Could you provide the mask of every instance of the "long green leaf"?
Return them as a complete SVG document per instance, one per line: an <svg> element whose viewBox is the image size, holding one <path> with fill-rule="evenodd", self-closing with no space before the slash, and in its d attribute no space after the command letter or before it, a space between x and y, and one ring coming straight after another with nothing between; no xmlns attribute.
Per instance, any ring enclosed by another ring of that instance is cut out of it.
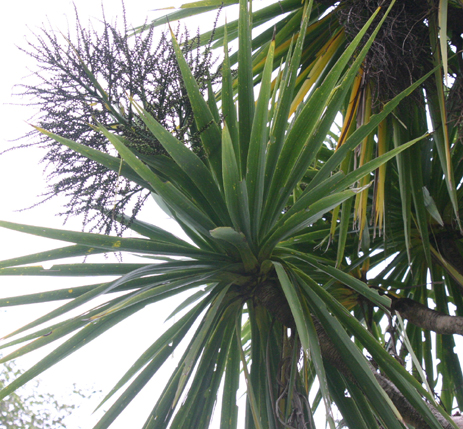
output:
<svg viewBox="0 0 463 429"><path fill-rule="evenodd" d="M432 75L434 71L433 69L409 87L383 106L381 112L371 116L369 122L355 130L342 146L338 149L322 167L314 178L309 184L309 188L314 187L331 175L331 173L345 158L347 153L359 145L363 139L376 129L376 128L395 108L405 97L409 95Z"/></svg>
<svg viewBox="0 0 463 429"><path fill-rule="evenodd" d="M235 231L233 228L227 227L220 227L210 231L211 236L216 239L223 240L231 244L237 248L241 255L243 264L246 272L252 272L257 269L258 263L256 258L252 251L246 238L243 233Z"/></svg>
<svg viewBox="0 0 463 429"><path fill-rule="evenodd" d="M400 422L402 418L393 404L376 380L364 357L351 340L337 319L332 317L328 312L323 302L307 285L303 288L310 299L309 304L312 312L317 317L323 328L335 345L343 359L353 376L368 394L370 403L377 411L380 418L384 423L387 428L403 428ZM304 287L304 282L300 284Z"/></svg>
<svg viewBox="0 0 463 429"><path fill-rule="evenodd" d="M240 356L247 388L247 395L249 403L251 410L253 421L256 429L263 429L258 411L258 407L255 393L254 391L255 389L252 383L250 375L247 366L246 359L243 348L241 337L242 339L241 314L238 314L236 318L236 332L235 337L237 341L237 345Z"/></svg>
<svg viewBox="0 0 463 429"><path fill-rule="evenodd" d="M197 83L183 56L180 48L176 40L174 35L171 31L173 45L179 66L193 111L197 127L200 133L201 140L213 173L218 184L221 187L222 174L221 169L221 133L218 124L216 123L207 103L202 96Z"/></svg>
<svg viewBox="0 0 463 429"><path fill-rule="evenodd" d="M114 237L91 233L76 232L49 228L32 226L3 221L0 221L0 227L2 227L26 233L57 240L76 243L81 245L103 249L113 252L127 251L128 252L141 252L154 255L164 255L177 256L182 255L188 257L204 257L211 256L212 252L205 252L192 246L186 242L181 246L164 242L137 238L130 238Z"/></svg>
<svg viewBox="0 0 463 429"><path fill-rule="evenodd" d="M372 355L377 362L415 408L420 411L423 416L431 427L438 429L441 427L436 418L430 410L427 404L423 402L420 396L415 389L432 402L447 419L450 419L441 406L436 405L432 397L413 376L406 371L392 356L385 351L382 347L371 335L340 303L336 301L321 287L311 281L310 288L307 284L303 283L304 290L313 297L316 293L336 316L340 320L347 325ZM300 276L306 279L308 278L305 274L299 273Z"/></svg>
<svg viewBox="0 0 463 429"><path fill-rule="evenodd" d="M49 354L38 363L24 373L3 389L0 393L0 400L4 398L29 381L44 371L87 344L124 319L141 309L135 306L124 311L109 316L105 319L88 325Z"/></svg>
<svg viewBox="0 0 463 429"><path fill-rule="evenodd" d="M153 374L158 370L167 357L171 355L181 340L189 330L196 319L204 308L204 302L199 304L168 329L144 352L100 403L96 409L98 409L135 375L145 367L137 378L105 414L95 427L99 429L106 427L117 417L140 390L150 379Z"/></svg>
<svg viewBox="0 0 463 429"><path fill-rule="evenodd" d="M236 343L236 332L235 332L229 352L229 356L226 368L224 387L221 411L221 429L237 429L238 417L238 408L236 402L237 392L239 387L240 371L240 357L238 349L233 343Z"/></svg>
<svg viewBox="0 0 463 429"><path fill-rule="evenodd" d="M240 178L239 162L232 142L227 123L225 123L222 134L222 161L223 183L225 198L228 210L234 226L236 230L241 231L248 237L251 237L251 223L249 209L249 200L245 180Z"/></svg>
<svg viewBox="0 0 463 429"><path fill-rule="evenodd" d="M239 178L241 179L243 176L241 169L241 160L239 140L239 135L237 118L237 114L234 101L233 83L228 50L228 41L227 26L225 26L224 39L224 60L222 66L222 88L221 92L222 98L222 111L224 119L224 124L228 129L234 150L238 167ZM225 146L225 142L223 140L221 145ZM222 140L224 137L222 134Z"/></svg>
<svg viewBox="0 0 463 429"><path fill-rule="evenodd" d="M294 188L288 183L294 167L305 147L311 148L307 144L308 140L311 136L319 119L332 95L332 91L335 89L342 72L353 54L358 44L363 36L366 32L377 13L377 11L365 25L361 32L355 38L332 69L321 86L317 89L309 99L296 119L294 125L289 132L284 146L279 157L278 161L267 201L272 201L272 204L267 203L267 210L269 218L275 218L276 214L281 210L281 203L275 204L275 200L283 202L287 194ZM313 147L312 151L318 150L318 148ZM309 162L311 161L306 156L305 158Z"/></svg>
<svg viewBox="0 0 463 429"><path fill-rule="evenodd" d="M181 394L197 360L203 346L204 342L209 334L211 329L213 328L213 324L217 317L220 313L221 305L231 284L224 285L218 296L214 300L204 318L204 323L198 335L191 344L187 355L184 361L182 373L175 396L174 403L174 407L177 402Z"/></svg>
<svg viewBox="0 0 463 429"><path fill-rule="evenodd" d="M34 127L39 131L45 135L68 147L74 151L88 158L93 160L107 168L134 182L145 188L148 187L147 183L130 167L129 167L127 163L118 158L73 141L57 135L39 127Z"/></svg>
<svg viewBox="0 0 463 429"><path fill-rule="evenodd" d="M62 259L71 257L86 256L96 254L104 253L105 250L79 245L75 245L47 251L10 259L6 260L0 261L0 268L9 267L46 261Z"/></svg>
<svg viewBox="0 0 463 429"><path fill-rule="evenodd" d="M273 262L279 281L289 305L296 325L301 344L306 353L310 348L310 343L308 331L309 329L306 324L306 319L302 307L301 298L297 291L297 287L290 280L283 266L278 262Z"/></svg>
<svg viewBox="0 0 463 429"><path fill-rule="evenodd" d="M226 224L230 222L228 214L225 209L225 203L221 193L210 171L196 154L179 141L150 115L147 111L140 109L140 115L147 126L175 161L188 176L209 203L209 211L215 211L221 223Z"/></svg>
<svg viewBox="0 0 463 429"><path fill-rule="evenodd" d="M279 225L275 226L264 239L260 249L259 258L260 260L267 259L270 254L278 243L297 233L306 227L320 219L325 213L331 210L349 198L350 198L357 192L349 189L348 191L341 192L325 197L311 205L309 208L299 211L291 216Z"/></svg>
<svg viewBox="0 0 463 429"><path fill-rule="evenodd" d="M337 280L347 285L354 290L365 297L376 305L383 307L390 308L391 304L390 298L379 294L378 291L370 288L363 282L340 270L331 266L322 264L314 257L304 253L292 250L291 253L295 257L300 259L306 262L318 270L326 273Z"/></svg>
<svg viewBox="0 0 463 429"><path fill-rule="evenodd" d="M145 180L150 184L154 191L160 195L163 199L176 213L185 222L202 233L206 238L208 235L208 231L214 228L215 226L211 219L189 199L174 186L170 182L165 183L155 174L139 159L133 153L116 135L112 134L104 128L100 127L100 131L106 136L119 152L122 158L126 160L129 165Z"/></svg>
<svg viewBox="0 0 463 429"><path fill-rule="evenodd" d="M271 91L271 77L273 66L273 60L276 41L272 40L267 57L263 74L259 96L252 124L247 160L246 180L248 191L251 220L251 232L253 241L256 240L260 225L265 183L265 157L268 140L268 128L267 124L268 118L269 102Z"/></svg>
<svg viewBox="0 0 463 429"><path fill-rule="evenodd" d="M251 27L250 16L248 8L249 0L239 0L239 6L240 10L239 17L239 42L238 55L239 59L238 76L238 95L239 117L239 137L241 161L241 169L243 172L246 170L252 125L254 117L254 91L252 71L251 49Z"/></svg>
<svg viewBox="0 0 463 429"><path fill-rule="evenodd" d="M300 64L301 56L312 5L311 0L305 9L298 38L296 44L293 55L290 58L291 49L289 49L286 64L290 64L284 70L284 76L282 82L275 122L273 126L271 139L268 148L268 153L266 161L266 180L271 183L282 148L287 127L288 118L295 87L297 74L297 70ZM269 189L266 189L266 194L268 193Z"/></svg>

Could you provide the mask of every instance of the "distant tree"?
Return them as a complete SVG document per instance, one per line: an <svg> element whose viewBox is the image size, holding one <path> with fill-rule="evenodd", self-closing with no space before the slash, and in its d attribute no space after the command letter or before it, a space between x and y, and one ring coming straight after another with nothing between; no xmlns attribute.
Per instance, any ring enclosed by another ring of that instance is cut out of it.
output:
<svg viewBox="0 0 463 429"><path fill-rule="evenodd" d="M102 124L131 141L134 148L140 155L166 155L165 151L142 122L127 99L131 97L173 134L200 155L199 133L194 124L190 103L177 64L169 35L149 30L141 34L130 36L125 17L122 31L104 19L102 30L82 26L76 11L76 33L74 37L68 32L67 37L46 28L23 50L37 62L29 83L20 85L20 94L38 108L38 120L34 117L34 124L94 149L109 153L111 146L105 138L91 126ZM44 148L46 152L42 160L46 165L48 189L43 195L42 202L59 195L68 198L61 216L83 215L86 227L109 233L115 226L114 215L129 210L135 217L149 194L138 185L122 177L118 178L118 174L66 148L40 133L33 131L27 135L33 142L22 147L33 145ZM182 50L202 92L206 92L208 81L214 83L219 77L213 71L214 61L210 43L201 48L199 36L191 38L186 28L182 34L178 25L175 36L182 42ZM102 215L103 208L113 210L113 216ZM86 66L93 73L97 81L91 79L86 71Z"/></svg>
<svg viewBox="0 0 463 429"><path fill-rule="evenodd" d="M66 428L64 421L76 408L76 404L70 405L60 403L52 394L44 392L40 388L39 381L36 379L34 387L20 390L11 394L0 402L0 429L61 429ZM17 368L13 360L2 365L0 371L0 389L2 389L12 381L21 375L23 371ZM80 390L76 389L74 384L73 396L84 398L88 396Z"/></svg>

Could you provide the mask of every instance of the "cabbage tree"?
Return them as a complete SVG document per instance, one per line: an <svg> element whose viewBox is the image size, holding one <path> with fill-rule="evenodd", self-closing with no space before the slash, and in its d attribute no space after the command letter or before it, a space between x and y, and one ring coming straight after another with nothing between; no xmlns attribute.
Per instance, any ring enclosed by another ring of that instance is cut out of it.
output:
<svg viewBox="0 0 463 429"><path fill-rule="evenodd" d="M379 131L401 102L435 72L434 68L389 101L364 124L349 132L336 152L325 147L339 112L345 109L367 53L388 14L378 9L293 112L306 31L311 22L312 2L305 2L301 13L299 37L291 42L277 77L272 81L275 64L279 64L277 39L270 34L257 97L254 91L250 12L247 0L240 0L238 68L236 81L231 70L226 26L223 32L224 58L221 89L216 95L211 87L206 101L202 96L176 41L172 39L205 154L202 158L177 139L132 99L134 110L170 156L140 154L128 140L101 126L97 127L118 152L112 156L40 129L45 135L149 190L160 207L181 226L189 240L181 239L156 225L121 216L117 219L143 237L127 238L30 226L2 221L1 227L69 242L71 246L0 262L0 275L42 275L42 267L22 265L69 257L108 252L128 252L146 255L146 264L54 264L48 275L118 275L114 281L0 300L2 306L62 300L64 304L7 336L3 347L20 344L20 348L1 359L1 363L33 351L69 335L73 335L0 392L2 398L125 319L150 305L153 310L166 298L182 293L183 300L172 313L178 319L140 356L102 401L119 394L95 428L108 428L130 401L135 397L190 332L189 344L156 403L152 403L144 428L208 428L214 410L220 413L221 428L239 428L236 398L240 383L246 386L245 428L315 428L313 414L323 402L328 426L335 428L334 406L342 413L344 428L454 428L459 426L434 396L417 358L413 375L390 350L385 330L398 327L392 321L401 320L397 298L382 285L370 287L361 276L352 275L357 268L362 274L372 246L359 250L359 239L347 233L352 223L350 202L368 188L362 181L389 161L430 140L427 132L373 158L354 169L349 167L353 151ZM54 319L104 296L104 303L57 323ZM337 236L341 246L324 249L331 236ZM416 355L405 334L400 338L409 354ZM391 320L391 327L379 323L381 319ZM98 86L95 76L86 68L88 74Z"/></svg>

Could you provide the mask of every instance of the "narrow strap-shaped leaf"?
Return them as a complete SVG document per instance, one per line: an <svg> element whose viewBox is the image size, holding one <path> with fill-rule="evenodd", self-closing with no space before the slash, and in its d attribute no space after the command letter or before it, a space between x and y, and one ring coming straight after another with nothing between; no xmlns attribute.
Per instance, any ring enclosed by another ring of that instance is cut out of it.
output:
<svg viewBox="0 0 463 429"><path fill-rule="evenodd" d="M55 301L72 299L76 298L93 289L100 286L103 283L97 283L97 284L81 286L38 293L16 296L0 299L0 307L4 307L22 305L34 303L50 302ZM134 279L110 291L111 292L122 292L120 291L135 289L143 286L151 282L151 278Z"/></svg>
<svg viewBox="0 0 463 429"><path fill-rule="evenodd" d="M280 226L276 227L269 232L268 236L264 238L259 255L259 260L267 259L277 244L282 241L318 220L325 214L349 198L355 195L356 191L348 190L325 197L311 205L309 208L300 211L294 214L287 219Z"/></svg>
<svg viewBox="0 0 463 429"><path fill-rule="evenodd" d="M424 186L423 186L422 190L423 194L424 202L426 209L431 216L438 222L440 226L444 227L444 223L438 209L434 200L430 194L429 190Z"/></svg>
<svg viewBox="0 0 463 429"><path fill-rule="evenodd" d="M218 283L210 283L205 288L198 291L193 294L180 303L169 315L164 322L166 322L170 320L197 301L201 299L206 295L210 294L210 291L216 287Z"/></svg>
<svg viewBox="0 0 463 429"><path fill-rule="evenodd" d="M190 289L194 287L201 286L207 282L207 279L214 275L214 272L208 272L203 274L191 275L186 279L182 279L170 282L165 281L156 286L156 284L152 287L148 286L128 296L120 302L95 314L91 319L95 320L110 314L115 313L137 304L151 300L155 297L162 295L164 299L173 294L177 294Z"/></svg>
<svg viewBox="0 0 463 429"><path fill-rule="evenodd" d="M134 382L128 387L124 393L111 407L93 429L100 429L108 427L114 420L125 408L156 372L165 361L173 352L201 312L204 308L204 303L200 303L161 335L137 360L99 404L95 411L105 403L124 385L136 374L143 369Z"/></svg>
<svg viewBox="0 0 463 429"><path fill-rule="evenodd" d="M194 282L201 284L205 276L213 275L214 271L207 270L205 275L202 271L193 270L189 274L188 271L183 273L184 279L175 281L169 281L165 279L171 277L175 278L174 274L166 275L154 276L149 280L141 282L141 290L128 294L104 305L100 310L97 306L96 312L91 310L92 315L86 315L86 319L93 320L131 305L152 299L163 294L167 297L170 294L175 294L185 289ZM159 270L159 266L153 266L148 265L132 270L127 274L114 281L98 285L73 300L54 310L48 314L10 334L6 338L36 326L63 314L99 296L112 291L118 287L132 281L155 273ZM62 336L61 329L54 330L50 337L31 344L32 349L27 347L19 353L24 354L51 341Z"/></svg>
<svg viewBox="0 0 463 429"><path fill-rule="evenodd" d="M115 219L119 222L125 226L134 231L153 240L157 240L171 242L183 245L185 242L171 233L167 231L152 224L142 221L135 219L131 219L130 217L123 214L116 214Z"/></svg>
<svg viewBox="0 0 463 429"><path fill-rule="evenodd" d="M222 109L224 120L224 128L227 126L234 150L238 169L239 179L243 178L241 167L241 161L237 115L234 99L233 85L232 84L233 80L231 72L228 50L228 37L227 28L225 25L224 40L224 60L222 66ZM222 141L223 147L226 143ZM221 139L224 139L223 134Z"/></svg>
<svg viewBox="0 0 463 429"><path fill-rule="evenodd" d="M73 246L69 246L29 255L0 261L0 268L16 266L21 265L60 259L71 257L86 256L93 254L99 254L105 252L105 250L79 245L75 245Z"/></svg>
<svg viewBox="0 0 463 429"><path fill-rule="evenodd" d="M278 211L284 204L285 199L303 176L313 158L320 148L332 124L344 98L356 75L366 54L381 26L395 2L392 2L378 25L359 54L356 57L351 67L345 72L341 83L331 89L326 84L331 81L330 85L335 84L331 75L342 72L338 67L346 61L346 53L349 52L353 42L349 45L334 66L327 75L322 84L309 99L297 119L309 134L304 137L297 134L293 135L293 137L305 139L305 145L301 145L301 142L296 140L296 145L302 149L302 153L296 150L294 154L290 154L292 158L290 164L293 168L288 173L288 177L284 189L279 191L280 194L279 201L275 206ZM318 121L318 115L321 115L322 111L318 110L320 106L314 103L316 99L318 103L329 103L329 106ZM308 128L302 119L304 110L307 114L316 113L314 117L305 116L305 122L313 124ZM324 91L329 91L325 98L318 99L323 94L322 87ZM366 27L373 21L368 21L363 28L359 35L366 30ZM295 128L294 126L289 133L288 139L289 141L291 133ZM311 134L310 127L313 127L313 136ZM276 219L276 211L273 219Z"/></svg>
<svg viewBox="0 0 463 429"><path fill-rule="evenodd" d="M236 312L241 310L241 305L237 302L232 306L228 307L224 313L223 317L219 320L214 331L206 343L198 365L196 375L185 400L172 423L172 427L179 427L187 429L195 429L201 427L208 427L217 397L217 393L225 367L228 352L235 328L234 320Z"/></svg>
<svg viewBox="0 0 463 429"><path fill-rule="evenodd" d="M273 126L271 139L268 146L268 153L266 161L266 182L271 183L276 167L280 152L283 146L285 133L287 129L287 123L297 77L297 70L300 64L301 55L311 10L312 3L311 0L305 8L298 39L295 46L294 53L290 56L293 49L289 49L286 61L287 65L284 70L284 76L282 80L281 91L279 96L278 105L275 122ZM269 193L267 188L265 194Z"/></svg>
<svg viewBox="0 0 463 429"><path fill-rule="evenodd" d="M197 127L200 133L200 137L213 173L220 187L221 185L222 176L221 167L221 145L220 147L221 135L218 124L216 123L207 103L202 96L197 83L183 55L175 37L172 31L171 32L173 45L177 60L192 108Z"/></svg>
<svg viewBox="0 0 463 429"><path fill-rule="evenodd" d="M332 277L351 288L363 296L376 305L383 307L390 308L391 304L391 299L385 296L379 295L378 291L370 288L363 282L340 270L330 266L321 264L317 259L307 254L295 251L292 251L295 257L303 260L317 269L328 274Z"/></svg>
<svg viewBox="0 0 463 429"><path fill-rule="evenodd" d="M323 301L307 285L303 288L309 299L308 303L312 312L317 318L325 331L335 345L347 365L353 376L368 394L368 398L370 403L377 411L380 418L388 429L397 429L402 428L400 421L403 421L398 411L384 391L379 385L367 363L365 358L357 347L352 341L338 320L330 315ZM304 287L304 281L300 284Z"/></svg>
<svg viewBox="0 0 463 429"><path fill-rule="evenodd" d="M142 307L135 306L122 312L109 316L105 319L95 323L88 324L76 334L49 354L38 363L24 373L3 389L0 393L0 399L4 398L17 389L41 373L90 342L124 319L128 317L141 309ZM82 324L81 320L74 323Z"/></svg>
<svg viewBox="0 0 463 429"><path fill-rule="evenodd" d="M443 29L437 30L435 16L431 15L429 22L430 35L433 53L433 62L436 67L434 70L435 74L434 85L427 85L427 96L429 100L428 104L429 112L435 132L435 142L441 166L444 173L446 185L458 225L461 233L463 230L460 221L459 210L456 191L456 186L451 157L451 143L449 137L443 80L442 71L442 65L446 69L447 65L444 61L444 56L447 52L447 39L446 34L440 43L445 45L445 54L440 50L437 44L438 37L438 33L443 31ZM443 19L442 13L446 14L447 4L447 0L440 0L439 19Z"/></svg>
<svg viewBox="0 0 463 429"><path fill-rule="evenodd" d="M417 392L417 390L435 405L450 422L450 418L441 407L436 404L430 395L414 377L410 374L389 354L381 346L371 335L339 302L335 301L327 291L313 282L309 286L303 282L302 285L307 294L314 298L314 302L319 302L319 306L323 307L321 300L325 303L336 316L333 320L339 323L338 319L347 325L372 355L375 360L411 403L423 416L431 427L436 429L440 429L441 427L436 418ZM304 273L298 273L303 278L308 278ZM321 308L315 305L312 310L319 314L314 308ZM320 297L320 301L315 298L315 294Z"/></svg>
<svg viewBox="0 0 463 429"><path fill-rule="evenodd" d="M210 6L199 6L194 8L182 9L178 10L174 12L161 17L154 20L149 24L145 24L134 29L135 34L140 33L149 29L149 28L153 28L172 22L207 12L218 8L220 6ZM167 7L169 8L164 8L165 10L169 9L173 9L173 7ZM161 8L157 10L162 10Z"/></svg>
<svg viewBox="0 0 463 429"><path fill-rule="evenodd" d="M233 228L227 227L220 227L210 231L211 236L216 239L223 240L231 244L237 248L240 253L243 264L246 272L251 272L258 268L258 262L245 236L242 232L236 232Z"/></svg>
<svg viewBox="0 0 463 429"><path fill-rule="evenodd" d="M222 308L221 305L231 284L228 284L223 287L220 293L216 296L204 318L204 323L198 335L190 345L189 350L184 360L181 378L180 378L174 400L173 407L177 403L179 398L192 371L195 363L200 353L203 346L204 342L209 334L217 315L219 314L219 310Z"/></svg>
<svg viewBox="0 0 463 429"><path fill-rule="evenodd" d="M341 208L341 219L339 227L338 244L336 262L336 268L340 267L344 258L344 254L347 240L347 236L351 225L350 221L351 215L351 211L353 203L353 199L349 199L342 203Z"/></svg>
<svg viewBox="0 0 463 429"><path fill-rule="evenodd" d="M337 370L330 365L327 365L326 371L330 386L330 391L337 406L343 417L343 419L350 427L354 427L357 429L379 429L378 423L374 416L370 407L362 392L351 383L348 387L349 393L349 397L345 396L346 386L346 382L340 375Z"/></svg>
<svg viewBox="0 0 463 429"><path fill-rule="evenodd" d="M229 216L225 209L225 203L215 180L210 171L199 157L183 143L178 140L160 124L144 109L139 109L140 116L146 125L159 141L173 159L188 176L191 182L195 184L198 189L209 203L208 211L215 211L220 222L224 224L229 223Z"/></svg>
<svg viewBox="0 0 463 429"><path fill-rule="evenodd" d="M307 3L303 8L302 6L294 13L289 18L286 22L282 21L279 22L285 24L277 30L276 27L270 28L266 31L267 35L267 39L262 41L259 49L253 56L253 72L255 76L261 73L264 68L270 47L270 40L275 40L275 46L279 48L276 53L280 56L284 56L288 43L291 44L292 39L299 36L298 32L300 29L303 18L304 9L307 5ZM254 39L253 41L253 49L255 46Z"/></svg>
<svg viewBox="0 0 463 429"><path fill-rule="evenodd" d="M174 347L166 344L158 353L155 358L153 358L130 385L110 408L105 412L103 416L93 428L94 429L107 429L113 422L126 408L134 398L156 373L162 365L172 354Z"/></svg>
<svg viewBox="0 0 463 429"><path fill-rule="evenodd" d="M398 171L402 214L403 219L404 235L405 242L409 263L411 262L411 256L410 252L411 246L411 194L410 179L411 181L410 172L410 160L407 154L401 154L396 158ZM402 143L402 125L397 120L393 119L393 137L394 147L400 147Z"/></svg>
<svg viewBox="0 0 463 429"><path fill-rule="evenodd" d="M457 222L461 231L459 211L454 174L451 159L451 152L448 129L444 90L442 80L441 64L438 60L434 61L438 64L434 69L435 75L434 83L437 88L433 88L431 82L427 87L426 93L429 100L428 104L429 112L434 129L435 143L439 158L440 163L445 177L445 181ZM434 32L434 26L431 22L430 30Z"/></svg>
<svg viewBox="0 0 463 429"><path fill-rule="evenodd" d="M98 286L67 303L61 306L45 315L40 317L32 322L27 324L19 329L6 336L5 338L12 336L33 328L41 324L45 323L70 311L90 301L96 297L105 293L110 290L110 283L104 283Z"/></svg>
<svg viewBox="0 0 463 429"><path fill-rule="evenodd" d="M128 164L120 159L89 147L57 135L39 127L34 127L40 132L86 157L97 162L107 168L118 173L122 176L138 184L144 188L148 187L147 183L137 174L134 171Z"/></svg>
<svg viewBox="0 0 463 429"><path fill-rule="evenodd" d="M301 159L308 164L318 149L307 144L321 115L325 109L328 100L332 98L332 93L335 89L342 72L348 63L361 39L378 13L378 10L368 21L363 28L345 51L327 76L322 85L311 96L296 119L287 136L276 166L267 200L265 215L271 222L267 225L268 229L281 211L281 207L294 187L293 184L298 182L292 170L300 158L303 150L311 151L311 157L305 156ZM334 114L335 106L330 106ZM304 174L307 168L303 171L302 166L300 170ZM361 53L366 54L365 47ZM369 41L371 45L374 36ZM354 70L355 61L352 70Z"/></svg>
<svg viewBox="0 0 463 429"><path fill-rule="evenodd" d="M174 411L171 405L175 394L175 390L181 375L182 366L177 366L170 378L160 397L141 429L166 429Z"/></svg>
<svg viewBox="0 0 463 429"><path fill-rule="evenodd" d="M207 81L208 95L207 103L216 123L219 124L220 122L220 113L217 104L216 100L216 96L212 87L210 76L209 77Z"/></svg>
<svg viewBox="0 0 463 429"><path fill-rule="evenodd" d="M344 190L350 185L356 182L357 179L345 186L335 186L338 184L346 177L343 171L339 171L332 175L316 187L308 190L304 190L297 200L285 213L279 220L276 225L277 227L286 221L285 220L301 210L305 210L314 203L320 200L333 192L333 190L339 191L340 190Z"/></svg>
<svg viewBox="0 0 463 429"><path fill-rule="evenodd" d="M428 217L423 194L423 179L421 167L421 163L417 162L410 162L410 176L411 194L412 196L416 214L416 221L420 234L421 239L423 243L423 249L428 266L432 266L429 235L428 226ZM419 150L415 147L411 151L409 159L417 159L421 154Z"/></svg>
<svg viewBox="0 0 463 429"><path fill-rule="evenodd" d="M308 351L310 348L310 343L306 319L302 307L301 297L297 292L297 287L291 281L281 263L277 262L273 262L279 281L289 305L295 322L300 340L304 351Z"/></svg>
<svg viewBox="0 0 463 429"><path fill-rule="evenodd" d="M248 191L251 220L251 228L252 240L255 241L260 227L261 214L263 203L265 180L265 153L269 135L267 122L268 118L269 102L271 91L271 76L273 68L273 60L275 45L275 41L272 39L266 61L261 84L259 96L254 116L250 138L247 161L246 180Z"/></svg>
<svg viewBox="0 0 463 429"><path fill-rule="evenodd" d="M306 303L303 300L303 306L305 314L306 324L310 347L310 353L318 379L324 402L326 419L331 429L335 429L335 424L333 416L332 405L332 399L330 393L324 364L320 346L319 340L313 320Z"/></svg>
<svg viewBox="0 0 463 429"><path fill-rule="evenodd" d="M240 178L239 161L232 142L230 134L228 130L227 122L225 122L222 133L222 160L223 184L226 203L233 225L237 231L242 231L247 237L251 238L251 223L249 209L249 199L247 191L246 182Z"/></svg>
<svg viewBox="0 0 463 429"><path fill-rule="evenodd" d="M241 161L241 168L243 172L246 171L247 160L252 126L254 115L254 91L252 71L251 46L251 39L250 16L248 6L249 0L239 0L240 7L239 20L238 77L238 95L239 117L239 137Z"/></svg>
<svg viewBox="0 0 463 429"><path fill-rule="evenodd" d="M439 32L440 51L442 60L442 65L444 73L444 78L447 84L448 82L448 55L447 48L448 50L447 33L447 28L448 4L448 0L439 0L438 24Z"/></svg>
<svg viewBox="0 0 463 429"><path fill-rule="evenodd" d="M366 124L354 131L350 137L346 141L330 158L323 166L308 186L310 188L314 187L331 175L331 173L342 161L345 157L347 152L353 150L367 136L376 129L376 128L395 108L404 98L410 94L426 80L434 71L433 69L409 87L383 106L383 109L378 113L370 117L370 121Z"/></svg>
<svg viewBox="0 0 463 429"><path fill-rule="evenodd" d="M205 236L208 237L208 231L214 228L215 226L211 219L188 198L187 198L174 186L169 182L165 183L140 160L133 153L119 138L102 127L100 127L101 132L106 136L119 152L122 158L126 160L129 165L145 180L150 184L154 191L160 195L163 199L177 214L185 222L191 225Z"/></svg>
<svg viewBox="0 0 463 429"><path fill-rule="evenodd" d="M386 153L371 160L348 174L337 183L333 184L331 192L341 190L354 184L361 178L375 170L404 151L423 139L428 137L430 134L425 134L421 136L402 144Z"/></svg>
<svg viewBox="0 0 463 429"><path fill-rule="evenodd" d="M288 15L293 15L297 10L301 8L301 2L298 0L281 0L276 3L272 3L267 6L252 12L252 17L253 27L263 26L273 19L277 20L276 25L278 31L288 20ZM217 43L213 45L213 50L220 46L224 37L225 30L224 26L228 26L229 40L230 41L238 37L238 30L239 20L237 19L214 29L201 35L201 44L207 44L214 34L214 40L217 40ZM272 27L270 31L266 30L252 39L252 43L253 49L257 49L263 46L265 41L268 41L274 31ZM237 62L237 51L230 57L232 65Z"/></svg>
<svg viewBox="0 0 463 429"><path fill-rule="evenodd" d="M243 348L242 344L241 323L241 314L237 314L235 325L236 325L236 333L235 337L237 341L237 346L240 356L247 388L247 395L254 423L256 429L263 429L260 419L258 411L258 407L255 394L254 389L249 372L247 366L246 359Z"/></svg>
<svg viewBox="0 0 463 429"><path fill-rule="evenodd" d="M235 346L236 342L236 330L233 336L226 368L221 410L221 429L237 429L238 417L238 407L236 403L236 399L239 386L240 372L240 357L238 347Z"/></svg>
<svg viewBox="0 0 463 429"><path fill-rule="evenodd" d="M189 243L185 242L184 246L157 241L138 238L130 238L114 237L91 233L69 231L50 228L31 226L4 221L0 221L0 227L3 227L21 232L58 240L77 243L85 246L101 248L114 252L124 251L133 252L140 252L157 255L168 255L177 256L181 255L185 256L196 257L211 255L211 253L202 251L193 247Z"/></svg>
<svg viewBox="0 0 463 429"><path fill-rule="evenodd" d="M320 78L320 77L329 73L327 65L335 59L339 54L340 49L345 43L345 33L342 31L336 31L333 35L317 53L316 58L301 74L296 82L297 85L299 80L306 74L308 74L304 81L300 83L297 93L292 101L289 112L289 116L295 113L309 92Z"/></svg>
<svg viewBox="0 0 463 429"><path fill-rule="evenodd" d="M0 276L26 276L61 277L72 277L110 275L125 275L137 269L151 265L150 263L140 264L106 263L87 263L83 264L57 264L46 269L41 266L33 266L4 268L0 269Z"/></svg>

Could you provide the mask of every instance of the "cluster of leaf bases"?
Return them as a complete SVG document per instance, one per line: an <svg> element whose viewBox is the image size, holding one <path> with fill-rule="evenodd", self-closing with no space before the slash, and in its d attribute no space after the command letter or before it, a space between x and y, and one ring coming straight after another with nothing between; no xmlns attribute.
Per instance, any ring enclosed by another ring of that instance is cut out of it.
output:
<svg viewBox="0 0 463 429"><path fill-rule="evenodd" d="M30 98L39 111L39 120L33 123L54 133L103 152L111 152L109 140L90 126L99 123L128 139L139 154L151 156L163 156L166 152L137 116L129 99L131 97L149 111L157 121L195 151L200 151L199 131L195 129L190 103L183 83L169 36L148 30L136 36L130 36L126 24L122 32L104 20L102 31L83 28L77 16L76 37L67 36L45 29L24 51L36 61L37 70L33 76L38 82L20 86L21 94ZM86 227L107 233L116 228L115 215L129 208L134 218L148 196L140 186L123 178L118 178L117 174L35 131L27 135L33 143L21 147L37 145L47 150L43 160L47 169L48 190L43 196L43 202L55 196L66 196L66 202L62 216L83 215ZM202 91L206 90L208 82L216 83L219 73L211 71L215 63L210 44L200 48L198 36L190 38L186 28L181 36L177 27L176 36L182 43L183 53ZM91 80L85 70L86 65L96 78L96 82ZM102 212L109 209L113 212L110 216Z"/></svg>

